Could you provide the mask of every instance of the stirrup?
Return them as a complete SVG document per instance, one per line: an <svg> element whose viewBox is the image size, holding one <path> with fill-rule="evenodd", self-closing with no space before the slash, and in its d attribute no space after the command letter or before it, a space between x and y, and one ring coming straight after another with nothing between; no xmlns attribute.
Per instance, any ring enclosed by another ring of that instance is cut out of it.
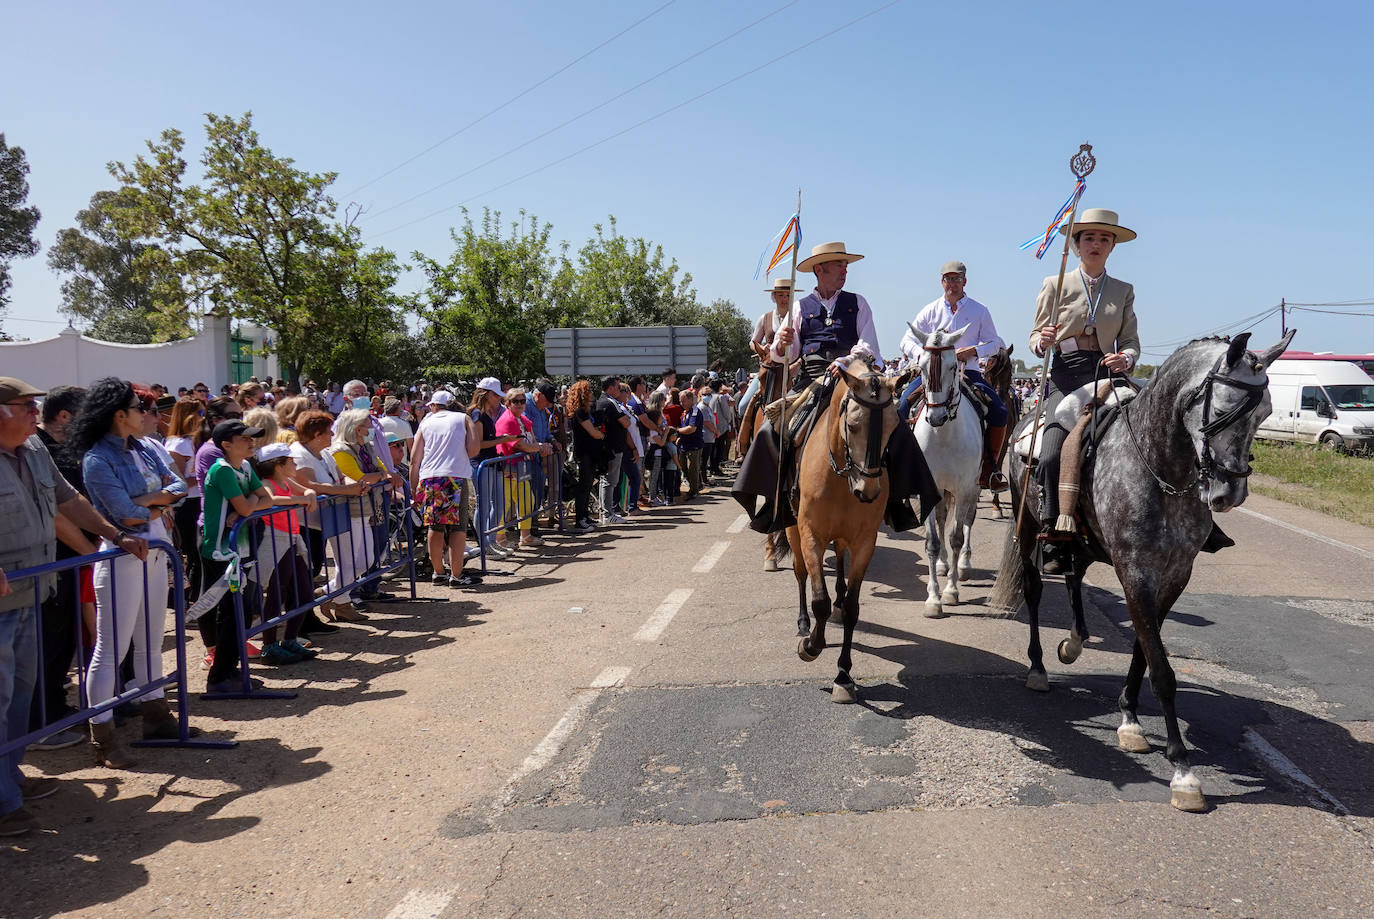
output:
<svg viewBox="0 0 1374 919"><path fill-rule="evenodd" d="M998 493L1005 491L1009 489L1009 483L1004 473L999 470L992 472L985 487L993 492Z"/></svg>

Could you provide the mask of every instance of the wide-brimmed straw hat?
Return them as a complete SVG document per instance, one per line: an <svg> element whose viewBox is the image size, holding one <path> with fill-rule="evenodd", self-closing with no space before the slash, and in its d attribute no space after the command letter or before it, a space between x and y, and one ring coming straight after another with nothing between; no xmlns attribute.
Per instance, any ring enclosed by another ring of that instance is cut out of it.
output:
<svg viewBox="0 0 1374 919"><path fill-rule="evenodd" d="M1103 208L1095 208L1082 211L1073 225L1075 234L1087 230L1099 230L1114 233L1117 243L1127 242L1135 239L1137 235L1134 231L1120 225L1118 212ZM1060 228L1060 234L1068 233L1068 225L1066 224Z"/></svg>
<svg viewBox="0 0 1374 919"><path fill-rule="evenodd" d="M789 293L793 292L793 280L789 277L774 279L771 287L765 289L765 292L773 293L780 291Z"/></svg>
<svg viewBox="0 0 1374 919"><path fill-rule="evenodd" d="M812 271L816 265L831 261L838 261L853 262L863 259L864 255L847 253L844 241L837 241L824 243L812 248L812 255L797 264L798 271Z"/></svg>

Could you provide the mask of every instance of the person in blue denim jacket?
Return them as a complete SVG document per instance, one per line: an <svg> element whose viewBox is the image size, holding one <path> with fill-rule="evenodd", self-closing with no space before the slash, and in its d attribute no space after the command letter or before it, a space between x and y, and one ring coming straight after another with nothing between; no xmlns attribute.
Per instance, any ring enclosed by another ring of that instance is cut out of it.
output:
<svg viewBox="0 0 1374 919"><path fill-rule="evenodd" d="M72 424L70 447L83 456L82 469L88 494L96 509L122 529L152 541L169 541L166 513L186 492L186 484L169 468L159 453L141 442L145 413L154 410L154 400L136 392L132 384L111 376L91 384L80 412ZM97 602L96 643L87 676L88 699L94 706L113 698L120 690L159 679L162 675L161 645L166 626L169 559L164 551L152 549L145 562L126 555L97 563L94 574ZM91 734L97 764L126 769L133 762L115 738L112 711L105 711L91 719ZM143 738L175 739L178 724L159 687L141 698ZM127 687L117 687L119 663L133 645L134 683ZM106 541L101 541L101 551L113 547Z"/></svg>

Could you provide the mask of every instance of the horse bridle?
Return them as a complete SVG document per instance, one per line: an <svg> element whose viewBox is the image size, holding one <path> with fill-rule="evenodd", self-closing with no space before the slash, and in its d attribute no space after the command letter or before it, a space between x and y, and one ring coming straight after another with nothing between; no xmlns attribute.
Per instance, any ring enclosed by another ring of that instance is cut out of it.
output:
<svg viewBox="0 0 1374 919"><path fill-rule="evenodd" d="M922 346L925 352L932 355L929 373L925 381L924 396L926 408L946 407L949 421L956 418L962 395L962 387L957 379L958 364L956 361L956 380L948 398L938 402L932 401L932 393L942 388L943 362L938 356L944 352L957 349L955 343L938 347Z"/></svg>
<svg viewBox="0 0 1374 919"><path fill-rule="evenodd" d="M868 400L857 394L851 385L842 400L838 416L840 424L845 424L848 405L851 399L870 410L866 450L866 465L861 467L854 462L846 429L842 428L841 439L844 444L845 465L841 467L836 461L833 451L827 440L827 453L832 472L838 476L845 476L852 471L865 478L879 478L882 473L882 453L884 445L882 439L882 413L892 406L891 399L885 402ZM859 382L872 382L876 397L881 376L876 373L869 373L855 379ZM867 462L873 460L876 455L877 461L870 472Z"/></svg>
<svg viewBox="0 0 1374 919"><path fill-rule="evenodd" d="M1234 425L1260 405L1267 390L1267 383L1247 383L1227 376L1223 369L1228 355L1223 354L1202 381L1190 393L1183 406L1184 414L1201 399L1203 403L1202 424L1200 428L1202 439L1201 451L1194 454L1195 474L1191 480L1180 487L1172 486L1161 478L1148 463L1130 422L1129 403L1122 410L1131 439L1142 462L1164 492L1174 496L1185 494L1193 488L1214 478L1214 473L1220 471L1234 478L1247 478L1254 472L1248 461L1244 469L1232 469L1215 457L1210 446L1211 438ZM1211 417L1214 388L1218 382L1244 391L1247 395L1241 404L1214 418Z"/></svg>

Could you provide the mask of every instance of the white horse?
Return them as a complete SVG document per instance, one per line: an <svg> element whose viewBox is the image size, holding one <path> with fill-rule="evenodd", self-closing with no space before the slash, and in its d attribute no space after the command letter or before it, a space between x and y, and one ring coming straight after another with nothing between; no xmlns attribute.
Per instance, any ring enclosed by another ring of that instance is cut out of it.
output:
<svg viewBox="0 0 1374 919"><path fill-rule="evenodd" d="M944 616L944 605L958 605L960 574L971 566L971 528L976 515L984 440L975 408L963 405L962 374L955 350L967 327L952 331L937 331L928 336L911 327L923 350L917 359L924 386L924 402L913 410L920 413L914 425L914 434L942 498L926 521L928 562L930 569L924 615L933 619ZM952 506L954 526L948 531L946 557L945 532ZM939 578L947 574L948 580L942 591Z"/></svg>

